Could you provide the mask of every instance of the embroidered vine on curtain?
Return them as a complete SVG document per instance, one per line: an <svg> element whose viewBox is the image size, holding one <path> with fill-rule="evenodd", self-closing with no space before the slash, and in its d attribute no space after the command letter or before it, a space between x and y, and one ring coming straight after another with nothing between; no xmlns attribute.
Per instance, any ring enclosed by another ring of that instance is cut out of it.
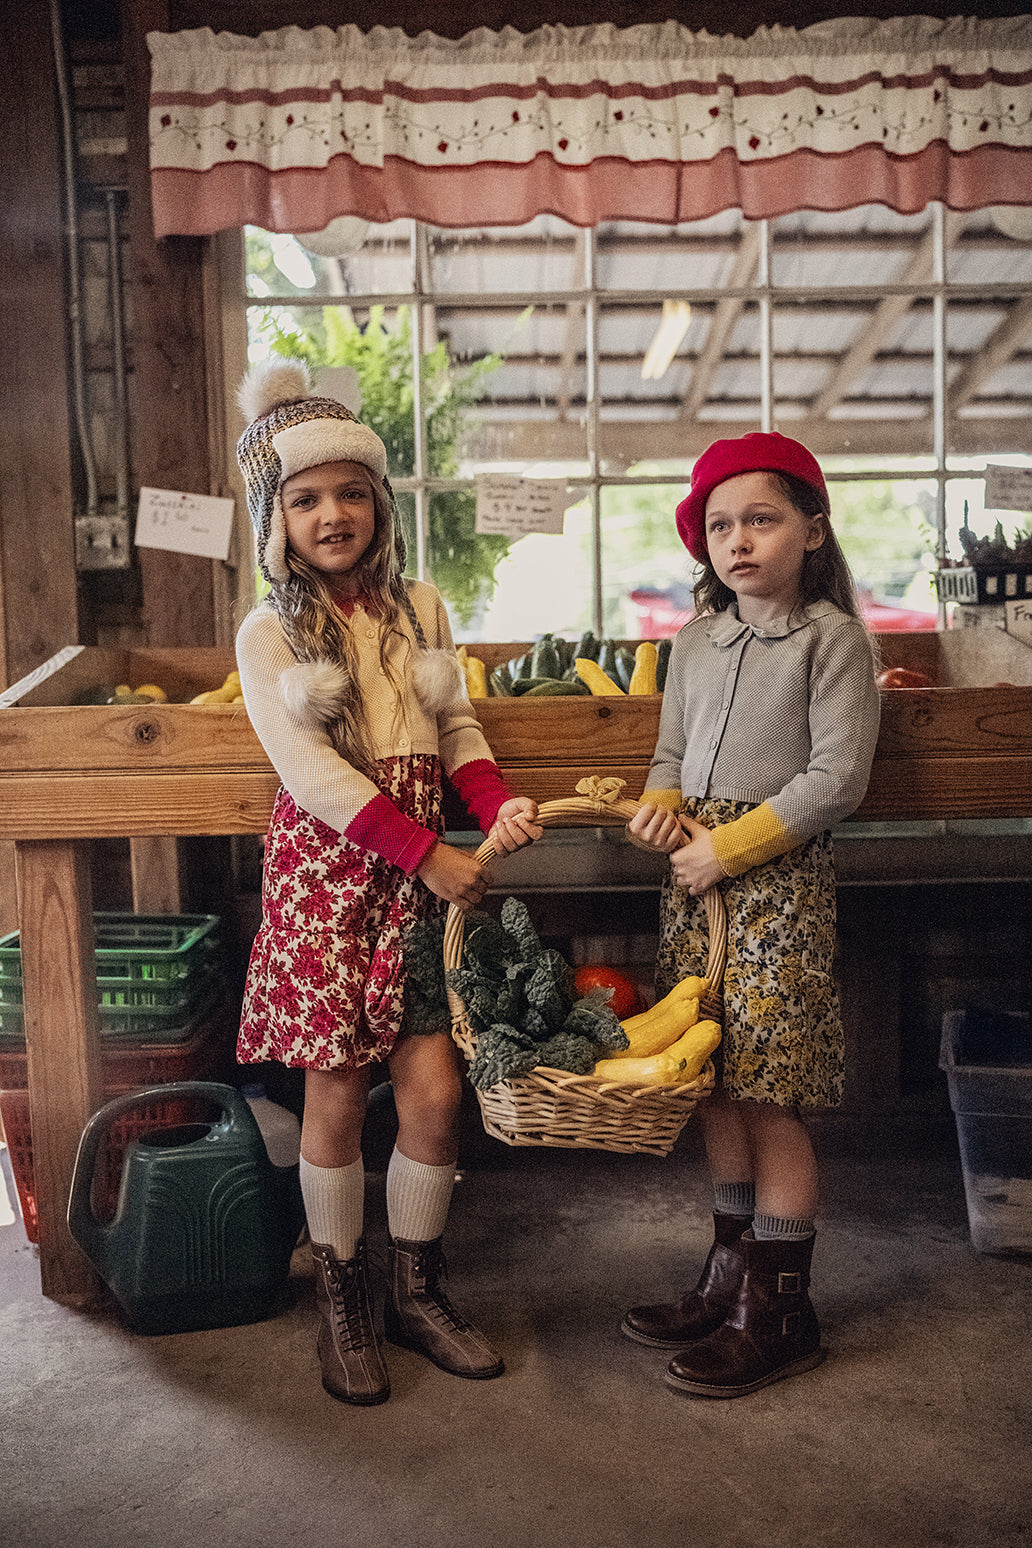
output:
<svg viewBox="0 0 1032 1548"><path fill-rule="evenodd" d="M765 27L746 40L690 32L676 22L630 27L544 28L532 33L476 31L456 41L384 28L287 28L251 38L204 30L152 35L151 162L156 234L203 234L251 223L276 231L316 231L344 213L380 222L409 215L442 227L520 224L546 211L583 226L617 218L676 224L735 207L754 220L798 209L838 210L876 201L908 214L937 199L957 211L997 204L1032 205L1032 19L841 18L800 30Z"/></svg>

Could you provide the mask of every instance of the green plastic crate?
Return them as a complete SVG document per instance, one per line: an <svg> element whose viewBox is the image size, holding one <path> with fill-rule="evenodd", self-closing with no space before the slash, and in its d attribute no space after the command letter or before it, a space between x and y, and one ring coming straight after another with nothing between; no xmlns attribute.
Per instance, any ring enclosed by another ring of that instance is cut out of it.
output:
<svg viewBox="0 0 1032 1548"><path fill-rule="evenodd" d="M217 939L218 915L178 915L156 916L97 912L95 919L99 1030L106 1036L154 1036L172 1041L213 986L218 974ZM24 1039L21 961L18 931L0 938L0 1044Z"/></svg>

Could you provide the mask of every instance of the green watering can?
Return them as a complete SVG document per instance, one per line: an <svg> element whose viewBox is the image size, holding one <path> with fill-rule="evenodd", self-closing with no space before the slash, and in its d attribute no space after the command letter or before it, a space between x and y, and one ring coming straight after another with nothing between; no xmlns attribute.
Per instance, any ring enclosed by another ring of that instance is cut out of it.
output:
<svg viewBox="0 0 1032 1548"><path fill-rule="evenodd" d="M163 1334L238 1325L263 1319L273 1309L289 1274L290 1259L304 1219L296 1167L288 1177L270 1162L262 1135L245 1099L230 1085L208 1082L184 1082L123 1094L93 1115L83 1132L73 1174L68 1213L70 1233L114 1295L132 1327L140 1333ZM95 1214L90 1198L101 1144L112 1122L138 1104L165 1102L183 1097L197 1098L220 1109L217 1120L157 1128L142 1133L126 1150L114 1218L106 1223Z"/></svg>

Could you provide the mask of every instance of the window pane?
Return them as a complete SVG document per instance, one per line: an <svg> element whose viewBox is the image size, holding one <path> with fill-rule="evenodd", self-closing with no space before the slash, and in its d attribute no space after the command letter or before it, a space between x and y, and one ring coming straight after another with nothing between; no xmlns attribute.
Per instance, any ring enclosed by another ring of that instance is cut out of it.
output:
<svg viewBox="0 0 1032 1548"><path fill-rule="evenodd" d="M513 541L495 569L495 593L485 610L477 633L468 637L490 640L528 640L548 631L574 640L592 625L593 607L592 557L593 547L589 503L583 500L566 511L563 535L530 534ZM479 543L492 541L481 537Z"/></svg>
<svg viewBox="0 0 1032 1548"><path fill-rule="evenodd" d="M578 228L554 216L544 215L518 227L496 227L462 231L428 228L429 289L440 294L462 294L472 296L511 292L542 294L567 291L584 285L583 235Z"/></svg>
<svg viewBox="0 0 1032 1548"><path fill-rule="evenodd" d="M477 534L475 529L476 499L472 488L433 494L429 501L429 531L427 545L427 567L429 576L442 594L456 638L465 639L495 638L484 634L484 619L496 587L496 573L511 545L507 537ZM408 573L415 573L414 548L409 553Z"/></svg>
<svg viewBox="0 0 1032 1548"><path fill-rule="evenodd" d="M347 368L355 376L329 379L321 390L342 400L382 438L387 451L389 477L411 477L415 464L412 380L411 310L404 306L392 312L380 306L362 308L328 304L314 307L253 306L248 309L250 359L257 360L270 353L299 356L309 362L318 391L320 370Z"/></svg>
<svg viewBox="0 0 1032 1548"><path fill-rule="evenodd" d="M327 257L308 248L295 236L267 232L256 227L246 227L247 279L248 295L256 298L300 294L323 298L362 294L375 295L411 293L413 289L411 222L405 219L378 226L345 218L310 240L325 250ZM337 228L342 228L336 245L332 239ZM354 240L361 242L356 250L350 250Z"/></svg>
<svg viewBox="0 0 1032 1548"><path fill-rule="evenodd" d="M933 580L935 541L935 484L933 480L901 479L889 480L847 481L832 480L829 484L832 512L832 524L852 572L861 603L872 629L886 626L877 609L883 606L935 616L937 604Z"/></svg>
<svg viewBox="0 0 1032 1548"><path fill-rule="evenodd" d="M628 485L603 488L601 503L603 595L603 633L614 638L656 638L677 632L692 610L691 591L694 562L680 541L675 526L675 507L683 491L683 486L657 485Z"/></svg>

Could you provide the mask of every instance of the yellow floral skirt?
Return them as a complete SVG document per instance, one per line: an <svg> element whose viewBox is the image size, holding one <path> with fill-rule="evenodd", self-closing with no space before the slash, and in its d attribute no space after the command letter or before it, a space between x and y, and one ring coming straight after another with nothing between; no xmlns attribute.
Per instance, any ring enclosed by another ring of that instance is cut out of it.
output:
<svg viewBox="0 0 1032 1548"><path fill-rule="evenodd" d="M833 969L836 934L836 897L831 836L827 831L771 861L719 883L728 917L728 957L723 989L725 1012L724 1037L718 1053L721 1089L730 1097L809 1109L837 1106L841 1102L844 1072L844 1041ZM686 976L705 972L708 939L703 903L675 883L668 872L662 891L656 981L657 995L664 995ZM712 829L750 810L750 804L709 798L685 800L680 809Z"/></svg>

